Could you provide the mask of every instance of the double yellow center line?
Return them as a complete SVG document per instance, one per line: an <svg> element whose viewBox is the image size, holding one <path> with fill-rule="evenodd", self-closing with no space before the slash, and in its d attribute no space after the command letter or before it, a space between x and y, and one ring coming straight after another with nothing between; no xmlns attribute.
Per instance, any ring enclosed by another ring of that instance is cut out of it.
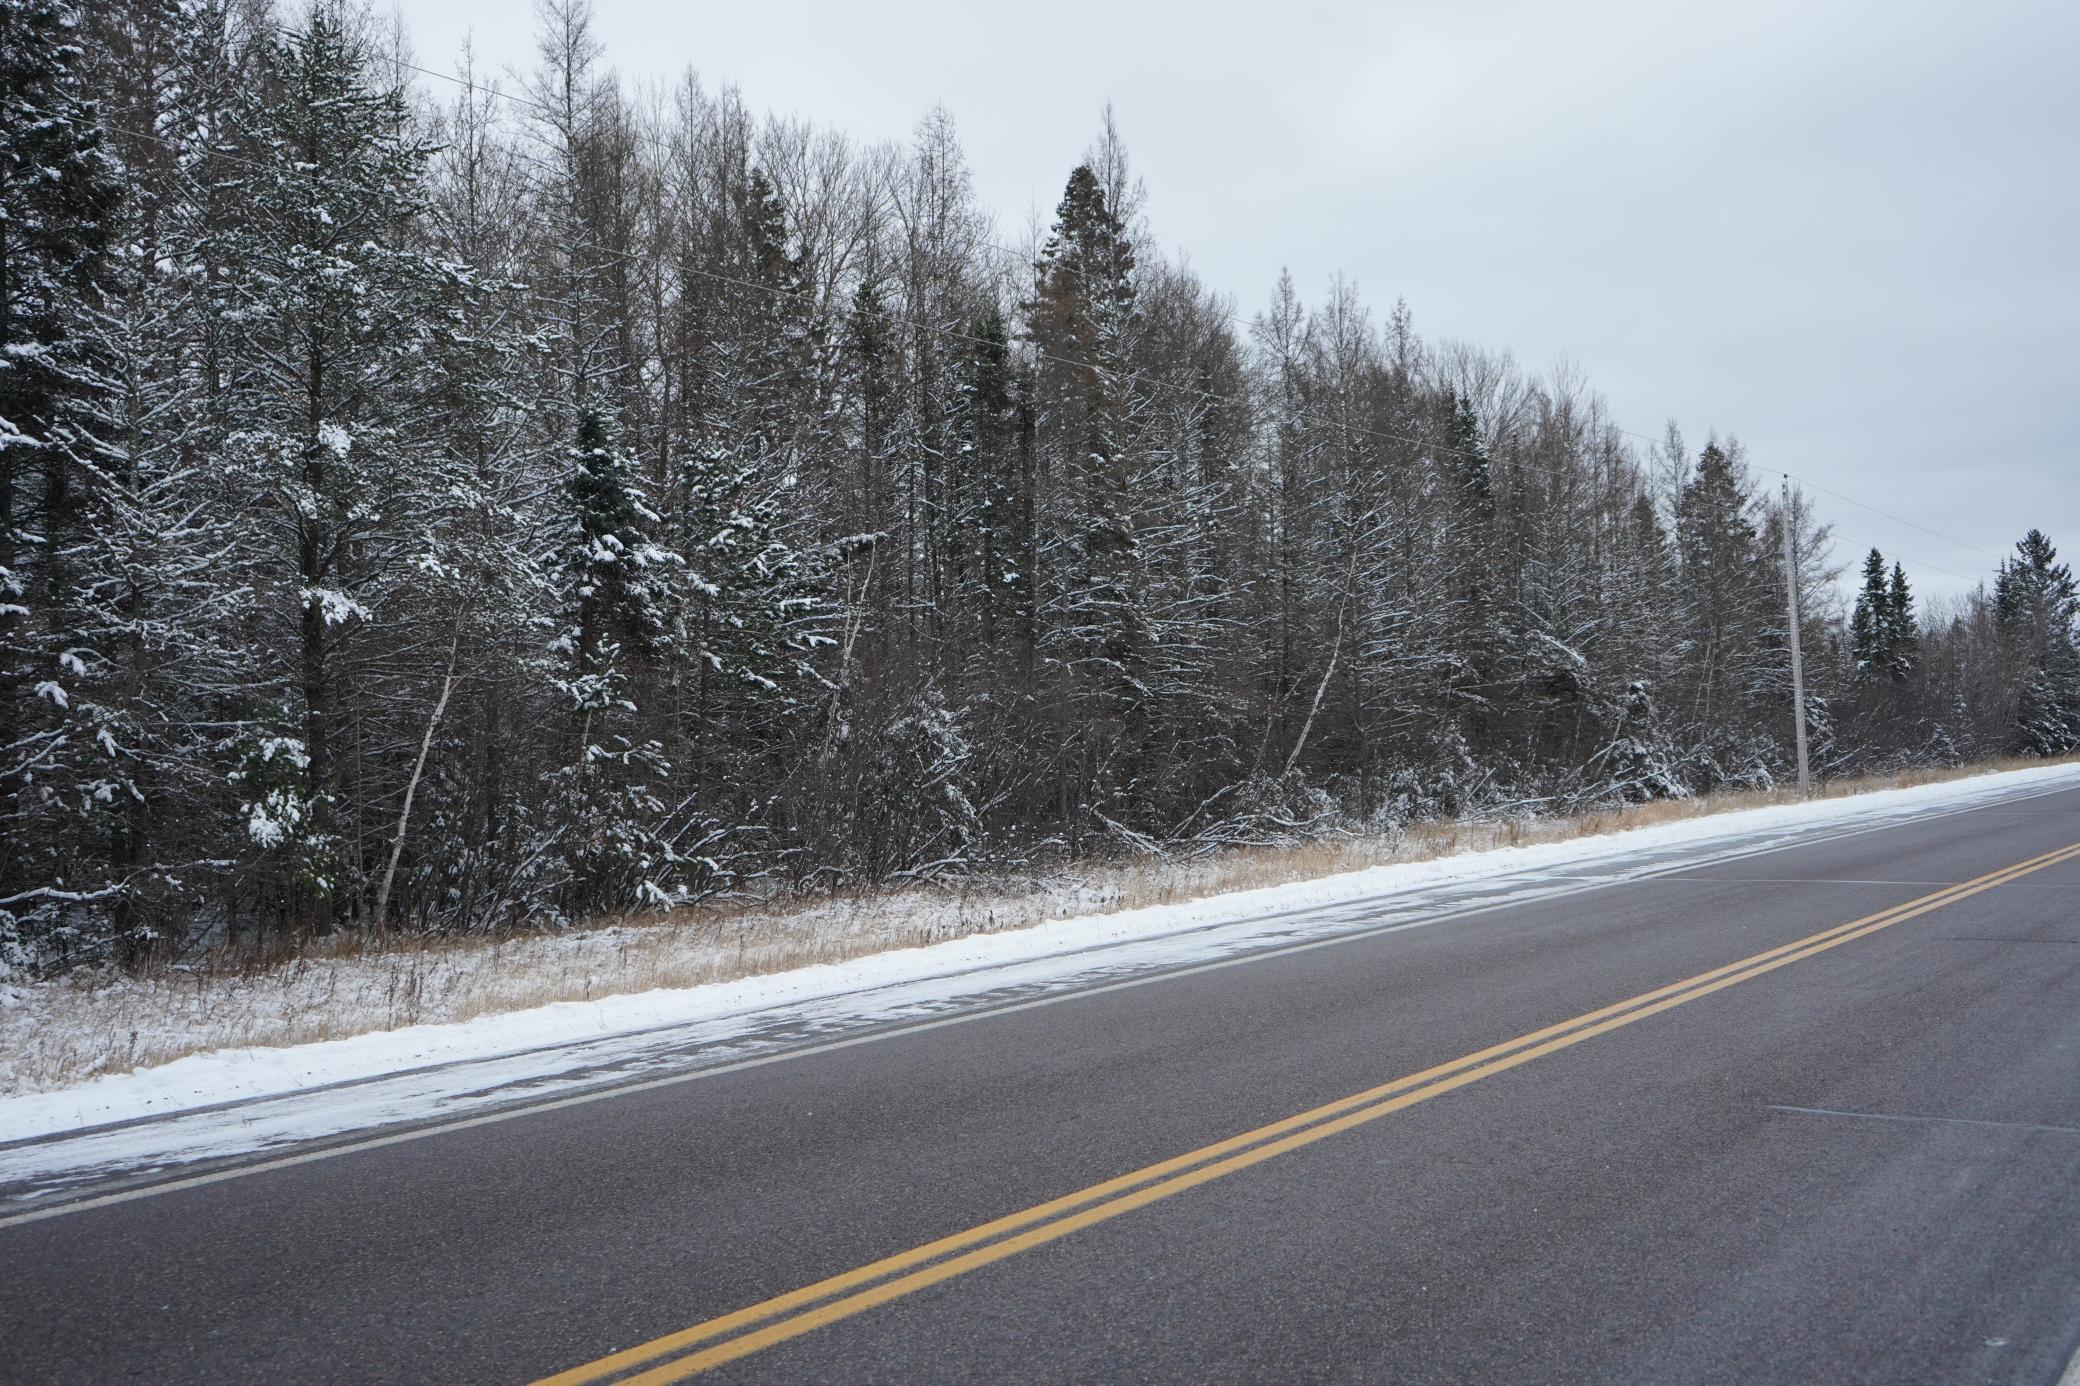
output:
<svg viewBox="0 0 2080 1386"><path fill-rule="evenodd" d="M543 1379L535 1386L577 1386L619 1378L623 1386L645 1386L678 1381L1192 1188L1234 1173L1563 1049L2079 856L2077 843L1500 1043L891 1256Z"/></svg>

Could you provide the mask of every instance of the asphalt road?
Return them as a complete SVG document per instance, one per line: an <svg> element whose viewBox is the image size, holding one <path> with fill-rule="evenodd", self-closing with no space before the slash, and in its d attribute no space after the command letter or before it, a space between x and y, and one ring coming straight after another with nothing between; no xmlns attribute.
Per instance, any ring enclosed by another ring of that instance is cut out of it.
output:
<svg viewBox="0 0 2080 1386"><path fill-rule="evenodd" d="M703 1368L717 1381L2059 1381L2080 1340L2080 849L2080 789L1114 991L0 1228L0 1380L106 1382L667 1380Z"/></svg>

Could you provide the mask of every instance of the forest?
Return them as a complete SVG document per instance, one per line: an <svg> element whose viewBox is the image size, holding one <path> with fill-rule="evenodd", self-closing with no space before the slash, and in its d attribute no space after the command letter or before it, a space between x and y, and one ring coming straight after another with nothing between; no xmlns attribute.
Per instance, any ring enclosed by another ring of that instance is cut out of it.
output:
<svg viewBox="0 0 2080 1386"><path fill-rule="evenodd" d="M1371 306L1342 278L1309 296L1286 275L1238 305L1158 243L1121 131L1101 112L1047 222L1021 242L979 205L951 114L931 109L901 147L756 112L730 87L623 83L596 41L586 0L543 0L530 70L489 74L462 54L417 61L395 24L334 0L291 11L256 0L0 0L0 973L143 961L347 931L539 928L751 894L828 892L1369 830L1451 814L1555 812L1782 782L1794 763L1788 580L1797 584L1814 774L2071 752L2080 741L2080 595L2049 538L2031 529L1974 594L1929 610L1895 555L1839 558L1818 505L1730 437L1632 436L1576 372L1527 373L1501 350L1419 335L1407 305Z"/></svg>

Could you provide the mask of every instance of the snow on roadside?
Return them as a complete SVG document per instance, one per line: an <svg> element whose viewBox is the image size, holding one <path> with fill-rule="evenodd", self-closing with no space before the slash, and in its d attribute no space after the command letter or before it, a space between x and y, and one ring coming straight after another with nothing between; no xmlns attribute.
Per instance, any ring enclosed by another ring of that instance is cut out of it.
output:
<svg viewBox="0 0 2080 1386"><path fill-rule="evenodd" d="M414 1025L305 1044L218 1049L49 1091L0 1098L0 1142L447 1064L581 1045L618 1035L700 1023L704 1034L726 1032L731 1017L744 1017L747 1032L761 1013L815 1001L820 1012L842 1011L848 994L901 986L907 996L962 995L989 989L999 982L974 973L1172 935L1181 935L1174 957L1206 957L1210 930L1387 895L1563 868L1606 857L1672 852L1784 830L1891 818L2080 783L2072 766L2052 766L1841 798L1724 813L1610 834L1391 865L1173 904L1079 917L729 981L546 1005L450 1023ZM490 966L526 966L530 955L517 945L490 959Z"/></svg>

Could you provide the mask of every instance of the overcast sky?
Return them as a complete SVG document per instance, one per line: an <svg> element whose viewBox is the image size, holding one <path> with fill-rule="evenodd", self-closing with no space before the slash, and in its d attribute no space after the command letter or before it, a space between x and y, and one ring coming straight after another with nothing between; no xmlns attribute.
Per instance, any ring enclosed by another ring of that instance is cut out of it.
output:
<svg viewBox="0 0 2080 1386"><path fill-rule="evenodd" d="M1974 580L2032 524L2080 559L2080 465L2073 414L2080 388L2080 3L1670 3L1666 0L1160 6L1061 0L1045 5L595 0L607 61L629 78L669 77L690 64L711 87L735 83L752 107L806 116L864 141L904 140L934 101L954 113L981 195L1008 236L1053 205L1109 100L1149 195L1153 231L1247 314L1261 306L1282 265L1314 299L1338 269L1355 279L1378 315L1405 296L1420 332L1503 348L1541 371L1565 355L1585 370L1624 427L1651 435L1675 417L1695 444L1713 427L1739 435L1757 468L1786 470L1974 546L1963 547L1823 496L1847 559L1874 543L1905 558L1922 592L1956 591ZM482 70L531 64L531 0L444 0L404 11L421 62L444 71L472 32Z"/></svg>

